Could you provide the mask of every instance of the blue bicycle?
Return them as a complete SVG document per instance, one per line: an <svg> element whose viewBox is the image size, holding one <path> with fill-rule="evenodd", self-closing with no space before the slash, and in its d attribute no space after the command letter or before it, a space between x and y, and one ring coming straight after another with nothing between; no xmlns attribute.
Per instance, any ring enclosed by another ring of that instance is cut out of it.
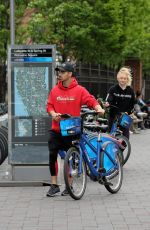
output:
<svg viewBox="0 0 150 230"><path fill-rule="evenodd" d="M116 109L117 113L116 117L111 128L110 134L113 136L114 136L122 143L123 157L123 165L127 162L130 156L131 152L131 145L129 140L125 135L124 137L122 130L121 132L121 127L124 128L130 128L130 127L132 123L132 119L128 114L119 112L119 108L118 107L114 105L110 105L110 107L112 107Z"/></svg>
<svg viewBox="0 0 150 230"><path fill-rule="evenodd" d="M120 113L118 107L114 105L110 105L110 107L112 107L116 109L117 113L116 117L113 123L110 131L109 134L113 136L121 142L122 144L123 161L123 165L127 162L130 156L131 152L131 144L128 138L124 136L122 130L121 132L121 127L124 128L128 127L129 128L132 123L132 118L128 115L125 113ZM103 132L107 132L108 128L108 119L98 118L97 119L97 120L101 126ZM106 111L107 111L106 107L105 110Z"/></svg>
<svg viewBox="0 0 150 230"><path fill-rule="evenodd" d="M64 178L67 190L72 198L76 200L81 199L85 192L87 180L87 175L92 179L90 180L96 181L105 186L106 189L111 193L116 193L120 190L122 183L123 178L122 159L122 154L120 150L120 142L116 139L108 134L100 134L100 127L97 122L94 127L91 128L90 125L86 125L83 123L84 117L88 114L97 115L96 111L92 111L84 114L80 117L73 117L65 119L60 122L60 126L62 135L65 136L73 135L74 139L72 143L72 146L66 153L64 161ZM97 136L91 132L86 132L87 129L93 129L97 130Z"/></svg>

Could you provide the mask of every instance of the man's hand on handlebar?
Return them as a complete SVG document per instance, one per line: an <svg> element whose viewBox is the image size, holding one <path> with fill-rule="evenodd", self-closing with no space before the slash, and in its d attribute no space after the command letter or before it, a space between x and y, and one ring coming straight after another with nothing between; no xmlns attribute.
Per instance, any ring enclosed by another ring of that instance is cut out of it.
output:
<svg viewBox="0 0 150 230"><path fill-rule="evenodd" d="M51 112L52 119L56 121L59 121L61 119L61 115L62 114L53 112L52 114Z"/></svg>
<svg viewBox="0 0 150 230"><path fill-rule="evenodd" d="M101 109L96 110L96 112L100 114L100 115L104 115L105 111L105 110L101 108Z"/></svg>
<svg viewBox="0 0 150 230"><path fill-rule="evenodd" d="M69 114L65 114L57 113L53 111L52 110L50 114L52 118L52 119L56 121L60 121L62 119L66 119L71 117L71 115Z"/></svg>
<svg viewBox="0 0 150 230"><path fill-rule="evenodd" d="M94 107L95 111L101 115L104 115L105 111L106 110L102 109L103 108L99 105L98 104L95 108Z"/></svg>

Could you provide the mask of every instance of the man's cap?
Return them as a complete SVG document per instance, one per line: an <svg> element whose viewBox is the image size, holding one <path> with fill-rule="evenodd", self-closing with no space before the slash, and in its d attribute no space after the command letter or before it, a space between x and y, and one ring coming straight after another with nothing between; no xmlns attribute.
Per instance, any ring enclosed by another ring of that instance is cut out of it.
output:
<svg viewBox="0 0 150 230"><path fill-rule="evenodd" d="M75 72L74 65L68 62L64 62L66 63L62 63L58 65L55 69L55 71L61 71L72 72L75 77Z"/></svg>

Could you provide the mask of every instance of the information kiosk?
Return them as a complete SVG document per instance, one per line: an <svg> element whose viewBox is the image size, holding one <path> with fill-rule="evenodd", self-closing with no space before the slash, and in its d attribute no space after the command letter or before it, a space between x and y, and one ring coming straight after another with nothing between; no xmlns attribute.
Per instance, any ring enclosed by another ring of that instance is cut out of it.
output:
<svg viewBox="0 0 150 230"><path fill-rule="evenodd" d="M18 46L14 45L9 47L8 56L8 100L9 98L8 111L9 115L8 128L9 164L12 164L12 180L35 180L48 179L45 177L49 177L48 165L49 157L47 142L48 138L48 129L50 128L51 122L50 118L46 112L46 103L49 92L56 82L55 81L54 69L55 65L55 46L49 45Z"/></svg>

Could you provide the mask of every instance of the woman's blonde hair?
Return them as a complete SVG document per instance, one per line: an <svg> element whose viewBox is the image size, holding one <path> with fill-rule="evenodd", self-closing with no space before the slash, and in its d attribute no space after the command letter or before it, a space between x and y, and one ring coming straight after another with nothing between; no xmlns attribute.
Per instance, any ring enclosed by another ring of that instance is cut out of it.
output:
<svg viewBox="0 0 150 230"><path fill-rule="evenodd" d="M131 69L127 67L122 67L119 71L117 75L117 80L118 78L119 73L125 73L128 78L128 80L127 85L130 86L131 86L132 80Z"/></svg>

